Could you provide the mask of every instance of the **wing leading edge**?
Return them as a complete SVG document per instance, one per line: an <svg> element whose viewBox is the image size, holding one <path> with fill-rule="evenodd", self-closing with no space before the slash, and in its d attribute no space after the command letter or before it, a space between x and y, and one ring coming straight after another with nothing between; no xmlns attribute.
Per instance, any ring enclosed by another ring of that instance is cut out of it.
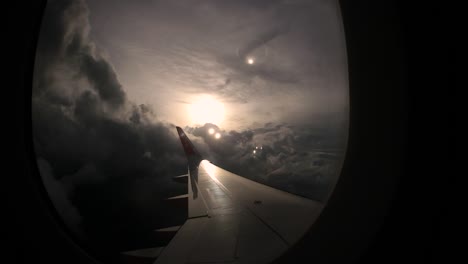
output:
<svg viewBox="0 0 468 264"><path fill-rule="evenodd" d="M323 206L322 203L301 197L249 180L218 167L202 158L181 128L176 127L189 162L188 193L189 212L187 220L154 263L266 263L275 259L301 238L318 216Z"/></svg>

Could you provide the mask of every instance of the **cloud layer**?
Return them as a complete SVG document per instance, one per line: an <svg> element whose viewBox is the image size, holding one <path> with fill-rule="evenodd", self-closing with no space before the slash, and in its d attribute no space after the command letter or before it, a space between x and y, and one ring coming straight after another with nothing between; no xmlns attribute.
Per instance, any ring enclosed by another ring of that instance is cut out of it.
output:
<svg viewBox="0 0 468 264"><path fill-rule="evenodd" d="M32 104L33 131L35 147L40 171L47 189L58 210L73 230L80 234L95 229L96 219L107 220L107 225L99 226L103 233L111 233L112 229L119 225L131 225L131 217L117 217L116 209L130 213L132 208L137 208L138 213L154 209L155 202L175 191L181 191L180 187L171 183L169 176L185 173L186 161L175 133L175 126L149 121L154 119L154 114L150 106L136 104L129 102L113 68L96 50L93 43L89 38L88 11L84 1L50 1L46 10L40 36L36 60ZM83 202L92 201L92 205L97 211ZM93 191L87 190L92 185Z"/></svg>
<svg viewBox="0 0 468 264"><path fill-rule="evenodd" d="M325 201L335 182L343 156L346 135L336 127L329 129L313 129L286 125L267 123L262 127L241 132L235 131L225 131L213 124L206 124L202 127L190 128L185 129L202 141L194 141L201 147L201 151L205 157L215 164L230 171L256 181L290 192L316 200ZM217 139L207 131L212 128L221 134L221 138Z"/></svg>

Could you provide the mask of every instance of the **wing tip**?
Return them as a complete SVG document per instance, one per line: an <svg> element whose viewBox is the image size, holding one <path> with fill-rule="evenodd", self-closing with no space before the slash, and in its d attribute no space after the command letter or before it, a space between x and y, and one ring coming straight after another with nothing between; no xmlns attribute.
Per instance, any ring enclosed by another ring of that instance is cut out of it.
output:
<svg viewBox="0 0 468 264"><path fill-rule="evenodd" d="M190 167L193 168L197 167L199 163L203 158L187 136L181 127L177 126L176 127L180 140L187 158L188 158Z"/></svg>

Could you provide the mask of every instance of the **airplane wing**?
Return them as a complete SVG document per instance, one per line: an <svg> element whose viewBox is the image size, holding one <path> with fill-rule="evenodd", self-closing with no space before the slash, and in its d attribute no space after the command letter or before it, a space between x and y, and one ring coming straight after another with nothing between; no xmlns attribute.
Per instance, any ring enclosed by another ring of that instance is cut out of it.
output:
<svg viewBox="0 0 468 264"><path fill-rule="evenodd" d="M177 127L179 136L188 160L188 219L179 229L168 245L164 248L154 263L158 264L167 263L268 263L278 257L301 238L318 216L323 206L322 203L291 194L250 180L222 169L203 159L182 129Z"/></svg>

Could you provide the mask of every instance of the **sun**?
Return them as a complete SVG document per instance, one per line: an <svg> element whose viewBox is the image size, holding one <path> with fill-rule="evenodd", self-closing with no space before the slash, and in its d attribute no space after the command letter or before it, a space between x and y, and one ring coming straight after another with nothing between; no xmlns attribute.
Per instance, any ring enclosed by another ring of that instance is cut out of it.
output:
<svg viewBox="0 0 468 264"><path fill-rule="evenodd" d="M254 64L255 61L254 60L251 56L250 58L247 58L247 63L251 65Z"/></svg>
<svg viewBox="0 0 468 264"><path fill-rule="evenodd" d="M219 125L223 122L225 113L224 104L220 102L213 97L208 95L205 95L200 97L191 104L190 104L188 108L190 119L191 117L191 122L197 125L203 125L206 123L210 123L214 124Z"/></svg>

